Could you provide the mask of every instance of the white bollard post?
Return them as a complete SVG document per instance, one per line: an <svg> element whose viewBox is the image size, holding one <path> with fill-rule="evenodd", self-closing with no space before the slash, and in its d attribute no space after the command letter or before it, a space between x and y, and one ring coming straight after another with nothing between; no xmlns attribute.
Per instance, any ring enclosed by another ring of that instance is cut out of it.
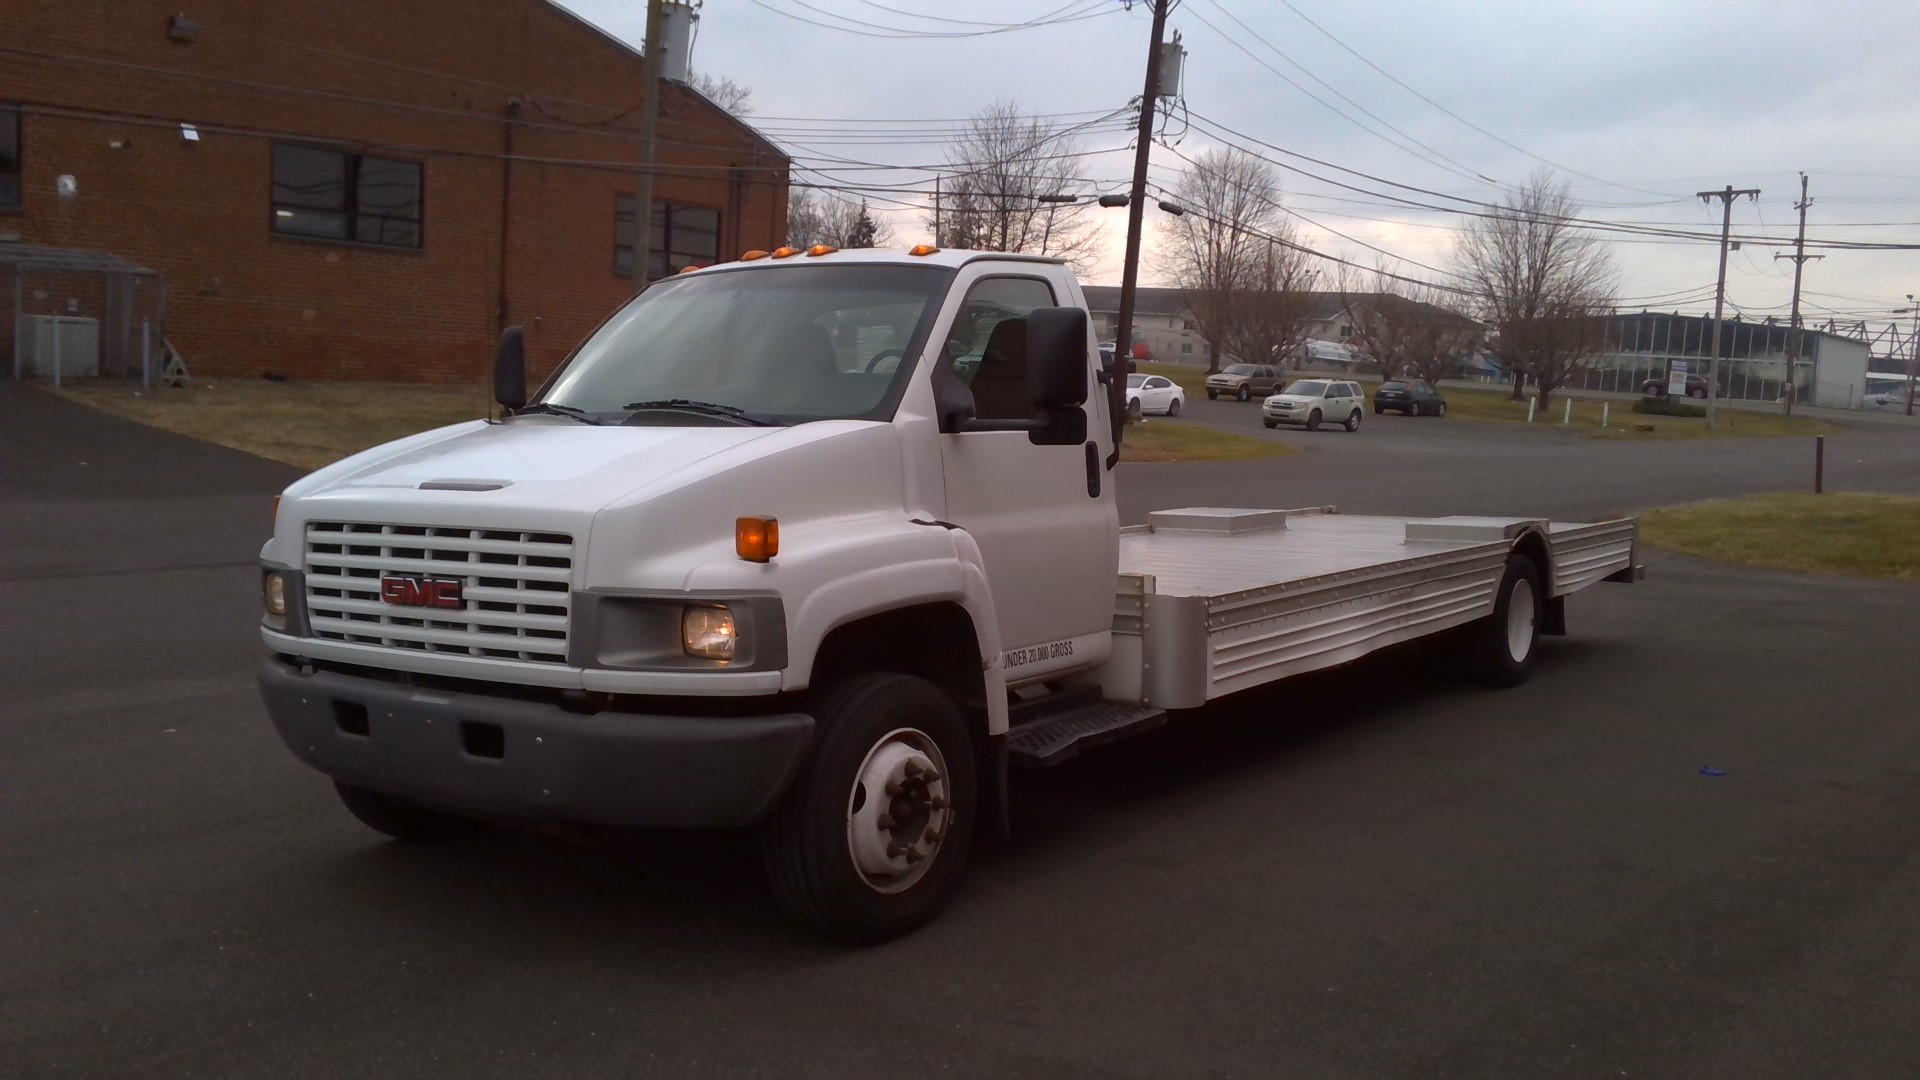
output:
<svg viewBox="0 0 1920 1080"><path fill-rule="evenodd" d="M1572 399L1569 396L1565 401L1565 408L1563 416L1563 425L1570 424Z"/></svg>
<svg viewBox="0 0 1920 1080"><path fill-rule="evenodd" d="M1610 418L1610 402L1603 402L1603 414L1601 427L1605 428L1609 426Z"/></svg>
<svg viewBox="0 0 1920 1080"><path fill-rule="evenodd" d="M1527 423L1533 423L1534 417L1537 404L1537 398L1528 398L1528 406Z"/></svg>

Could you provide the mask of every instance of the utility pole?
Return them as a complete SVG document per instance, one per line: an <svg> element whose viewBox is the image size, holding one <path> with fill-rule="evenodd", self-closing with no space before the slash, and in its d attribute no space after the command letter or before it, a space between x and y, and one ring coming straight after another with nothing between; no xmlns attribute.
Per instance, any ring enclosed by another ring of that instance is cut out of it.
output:
<svg viewBox="0 0 1920 1080"><path fill-rule="evenodd" d="M933 202L933 242L935 246L942 246L945 242L942 230L941 207L941 178L937 173L934 179Z"/></svg>
<svg viewBox="0 0 1920 1080"><path fill-rule="evenodd" d="M1147 178L1159 80L1162 42L1171 0L1150 0L1153 8L1151 35L1138 121L1136 156L1128 206L1128 228L1115 343L1115 360L1108 377L1109 408L1113 423L1115 449L1107 464L1110 469L1117 464L1124 422L1127 358L1131 349L1131 321L1134 313Z"/></svg>
<svg viewBox="0 0 1920 1080"><path fill-rule="evenodd" d="M1744 195L1757 200L1759 189L1734 189L1729 185L1723 190L1697 193L1704 203L1717 198L1724 202L1723 227L1720 243L1715 307L1711 338L1711 350L1708 363L1706 428L1710 432L1715 429L1718 392L1717 378L1721 341L1732 202L1738 197Z"/></svg>
<svg viewBox="0 0 1920 1080"><path fill-rule="evenodd" d="M656 133L659 109L663 4L669 0L643 0L646 6L644 37L643 99L640 112L639 159L634 202L634 243L631 276L635 293L648 285L652 194L654 177Z"/></svg>
<svg viewBox="0 0 1920 1080"><path fill-rule="evenodd" d="M1790 318L1788 374L1783 393L1783 412L1790 416L1797 387L1795 380L1803 349L1803 335L1800 310L1802 273L1805 260L1812 258L1823 258L1823 255L1808 256L1804 251L1806 220L1806 212L1812 201L1807 195L1808 177L1804 172L1800 174L1801 186L1801 199L1795 204L1800 216L1794 255L1775 253L1774 259L1786 258L1793 259L1795 266Z"/></svg>

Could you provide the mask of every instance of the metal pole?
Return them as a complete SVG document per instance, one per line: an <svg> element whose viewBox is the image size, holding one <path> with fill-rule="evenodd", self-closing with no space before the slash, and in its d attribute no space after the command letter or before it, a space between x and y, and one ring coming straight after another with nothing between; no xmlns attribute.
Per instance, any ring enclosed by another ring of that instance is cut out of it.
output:
<svg viewBox="0 0 1920 1080"><path fill-rule="evenodd" d="M150 321L147 317L142 319L141 349L142 361L142 378L143 390L150 390L151 386L150 371L151 344L151 334Z"/></svg>
<svg viewBox="0 0 1920 1080"><path fill-rule="evenodd" d="M662 6L668 0L644 0L646 7L644 38L643 98L640 115L639 142L639 165L634 203L634 245L631 278L635 292L641 291L648 285L651 217L661 68Z"/></svg>
<svg viewBox="0 0 1920 1080"><path fill-rule="evenodd" d="M1814 479L1814 493L1819 494L1823 493L1824 455L1824 436L1816 436L1816 449Z"/></svg>
<svg viewBox="0 0 1920 1080"><path fill-rule="evenodd" d="M1114 438L1114 451L1107 463L1109 468L1117 464L1124 423L1126 358L1131 350L1131 324L1134 313L1143 215L1158 82L1161 47L1170 0L1154 0L1151 36L1137 128L1136 156L1128 206L1128 227L1115 342L1115 360L1108 377L1108 400Z"/></svg>
<svg viewBox="0 0 1920 1080"><path fill-rule="evenodd" d="M1790 320L1787 381L1782 394L1784 414L1790 415L1797 391L1797 372L1804 346L1804 337L1800 309L1802 274L1805 261L1809 258L1824 258L1819 255L1807 256L1804 251L1806 220L1806 212L1811 202L1808 196L1808 177L1801 173L1801 197L1796 207L1799 212L1799 223L1794 254L1790 256L1776 253L1775 258L1791 258L1795 265Z"/></svg>
<svg viewBox="0 0 1920 1080"><path fill-rule="evenodd" d="M1920 368L1920 301L1916 301L1915 294L1906 294L1914 314L1913 329L1910 335L1913 353L1909 361L1909 375L1905 408L1905 415L1910 416L1914 415L1916 370Z"/></svg>

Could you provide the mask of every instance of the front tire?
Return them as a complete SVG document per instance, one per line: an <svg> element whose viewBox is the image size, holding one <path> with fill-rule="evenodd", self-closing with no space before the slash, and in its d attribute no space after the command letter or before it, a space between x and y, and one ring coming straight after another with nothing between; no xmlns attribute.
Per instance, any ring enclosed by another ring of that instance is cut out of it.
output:
<svg viewBox="0 0 1920 1080"><path fill-rule="evenodd" d="M1702 389L1696 390L1689 390L1686 396L1699 400L1705 400L1707 396L1706 391Z"/></svg>
<svg viewBox="0 0 1920 1080"><path fill-rule="evenodd" d="M1138 421L1143 418L1143 410L1140 398L1134 398L1127 402L1127 412L1128 416L1131 420Z"/></svg>
<svg viewBox="0 0 1920 1080"><path fill-rule="evenodd" d="M1209 400L1217 400L1218 396L1218 391L1213 389L1208 389L1205 394Z"/></svg>
<svg viewBox="0 0 1920 1080"><path fill-rule="evenodd" d="M1375 415L1382 415L1384 412L1384 408L1377 404L1373 406L1373 411Z"/></svg>
<svg viewBox="0 0 1920 1080"><path fill-rule="evenodd" d="M1362 419L1362 414L1360 410L1356 409L1351 412L1344 425L1347 431L1351 433L1355 433L1359 430Z"/></svg>
<svg viewBox="0 0 1920 1080"><path fill-rule="evenodd" d="M1321 412L1316 408L1310 414L1306 421L1305 426L1307 430L1311 432L1319 430L1322 420Z"/></svg>
<svg viewBox="0 0 1920 1080"><path fill-rule="evenodd" d="M1447 407L1443 401L1436 405L1434 413L1435 417L1443 417L1446 415Z"/></svg>
<svg viewBox="0 0 1920 1080"><path fill-rule="evenodd" d="M763 858L772 891L787 913L826 935L853 943L877 943L906 933L929 921L957 890L974 824L977 785L972 740L959 711L944 693L924 680L900 674L867 673L840 680L813 697L807 709L816 720L816 742L802 775L762 829Z"/></svg>
<svg viewBox="0 0 1920 1080"><path fill-rule="evenodd" d="M1242 385L1236 392L1236 396L1237 400L1244 403L1250 400L1251 394L1250 390L1246 385Z"/></svg>
<svg viewBox="0 0 1920 1080"><path fill-rule="evenodd" d="M420 807L386 795L335 781L336 793L351 814L364 825L391 838L405 842L423 844L443 843L471 833L482 827L481 822Z"/></svg>
<svg viewBox="0 0 1920 1080"><path fill-rule="evenodd" d="M1263 425L1268 429L1277 429L1279 425L1278 421L1263 418Z"/></svg>
<svg viewBox="0 0 1920 1080"><path fill-rule="evenodd" d="M1494 687L1515 687L1525 682L1537 658L1540 616L1545 609L1539 570L1533 561L1521 553L1510 554L1497 594L1493 613L1465 628L1466 667L1476 680Z"/></svg>
<svg viewBox="0 0 1920 1080"><path fill-rule="evenodd" d="M1177 417L1180 413L1182 406L1181 398L1174 398L1169 403L1166 415L1170 417Z"/></svg>

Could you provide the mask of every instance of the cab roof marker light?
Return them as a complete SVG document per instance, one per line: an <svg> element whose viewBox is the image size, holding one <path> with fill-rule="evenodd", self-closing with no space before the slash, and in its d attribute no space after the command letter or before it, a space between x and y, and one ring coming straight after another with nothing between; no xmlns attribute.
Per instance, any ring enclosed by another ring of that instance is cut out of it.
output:
<svg viewBox="0 0 1920 1080"><path fill-rule="evenodd" d="M920 244L909 249L908 254L911 256L924 256L939 253L941 249L935 245L925 244Z"/></svg>
<svg viewBox="0 0 1920 1080"><path fill-rule="evenodd" d="M745 252L739 257L739 261L754 261L768 257L770 253L768 251L760 249L753 249Z"/></svg>
<svg viewBox="0 0 1920 1080"><path fill-rule="evenodd" d="M815 244L808 249L806 254L811 257L815 257L829 255L837 252L839 248L826 244Z"/></svg>
<svg viewBox="0 0 1920 1080"><path fill-rule="evenodd" d="M800 253L800 249L784 246L774 250L771 254L774 259L783 259L791 257Z"/></svg>
<svg viewBox="0 0 1920 1080"><path fill-rule="evenodd" d="M688 264L676 273L683 274L697 271L704 268L696 264Z"/></svg>

